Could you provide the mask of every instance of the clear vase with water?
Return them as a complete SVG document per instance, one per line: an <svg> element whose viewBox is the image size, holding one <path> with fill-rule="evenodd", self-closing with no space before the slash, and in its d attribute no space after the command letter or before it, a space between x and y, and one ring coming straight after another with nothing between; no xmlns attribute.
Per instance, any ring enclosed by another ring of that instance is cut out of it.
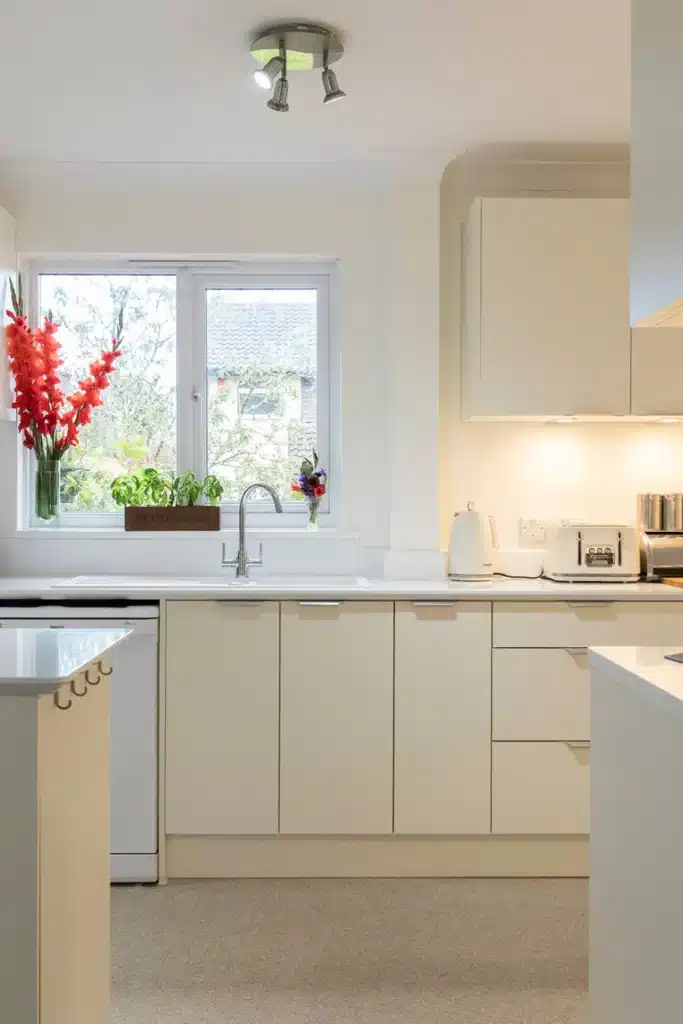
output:
<svg viewBox="0 0 683 1024"><path fill-rule="evenodd" d="M56 460L37 459L34 481L34 508L36 518L43 523L53 522L59 517L60 491L60 462Z"/></svg>

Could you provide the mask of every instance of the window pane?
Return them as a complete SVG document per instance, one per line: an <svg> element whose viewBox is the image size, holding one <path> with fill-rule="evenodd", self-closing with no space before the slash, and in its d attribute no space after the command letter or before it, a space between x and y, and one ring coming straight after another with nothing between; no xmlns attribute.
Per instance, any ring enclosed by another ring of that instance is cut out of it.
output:
<svg viewBox="0 0 683 1024"><path fill-rule="evenodd" d="M103 405L93 410L92 422L80 431L80 446L69 451L62 460L62 511L67 512L100 512L117 510L108 486L116 475L145 464L176 473L176 276L45 274L39 276L41 316L50 310L59 327L57 335L62 347L62 388L67 395L74 391L103 347L110 347L120 310L123 314L122 356L118 361L109 387L103 394Z"/></svg>
<svg viewBox="0 0 683 1024"><path fill-rule="evenodd" d="M207 291L208 469L224 482L224 499L236 499L247 485L260 480L271 484L283 497L289 497L289 485L303 458L316 447L317 397L317 293L315 289L257 289L222 288Z"/></svg>

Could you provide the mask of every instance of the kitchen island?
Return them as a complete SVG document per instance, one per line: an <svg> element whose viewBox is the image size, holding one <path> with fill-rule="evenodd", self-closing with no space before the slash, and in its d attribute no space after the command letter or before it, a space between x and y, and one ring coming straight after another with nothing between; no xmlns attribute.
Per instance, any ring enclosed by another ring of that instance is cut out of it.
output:
<svg viewBox="0 0 683 1024"><path fill-rule="evenodd" d="M0 816L0 1020L12 1024L101 1024L109 1020L109 987L110 983L108 689L107 653L129 634L125 629L95 630L4 629L0 633Z"/></svg>
<svg viewBox="0 0 683 1024"><path fill-rule="evenodd" d="M632 647L598 649L591 652L591 771L590 1024L643 1024L679 1024L683 1010L683 942L681 935L683 911L683 665L667 660L664 655L683 649L683 636L680 648Z"/></svg>

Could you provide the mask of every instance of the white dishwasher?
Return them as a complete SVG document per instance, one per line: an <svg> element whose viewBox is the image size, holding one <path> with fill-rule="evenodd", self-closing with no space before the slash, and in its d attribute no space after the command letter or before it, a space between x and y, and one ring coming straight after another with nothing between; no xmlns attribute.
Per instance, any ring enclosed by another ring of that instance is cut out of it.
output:
<svg viewBox="0 0 683 1024"><path fill-rule="evenodd" d="M110 659L113 667L110 712L111 826L110 869L112 882L154 882L158 880L158 607L114 601L103 606L86 601L42 602L24 601L0 606L0 628L48 628L53 629L127 627L133 631L125 643L113 650Z"/></svg>

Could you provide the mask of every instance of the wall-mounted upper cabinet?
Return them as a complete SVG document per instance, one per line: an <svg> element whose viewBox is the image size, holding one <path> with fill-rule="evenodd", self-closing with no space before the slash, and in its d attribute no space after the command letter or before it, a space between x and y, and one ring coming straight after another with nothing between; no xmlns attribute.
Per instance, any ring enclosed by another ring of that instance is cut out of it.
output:
<svg viewBox="0 0 683 1024"><path fill-rule="evenodd" d="M629 200L620 199L546 198L484 198L474 201L465 233L464 268L465 289L462 340L463 368L462 393L464 418L542 418L571 415L626 415L630 413L630 351L628 250L629 232Z"/></svg>
<svg viewBox="0 0 683 1024"><path fill-rule="evenodd" d="M683 416L683 392L680 385L683 374L683 313L677 318L671 318L669 326L647 327L634 327L632 331L632 414L638 416Z"/></svg>

